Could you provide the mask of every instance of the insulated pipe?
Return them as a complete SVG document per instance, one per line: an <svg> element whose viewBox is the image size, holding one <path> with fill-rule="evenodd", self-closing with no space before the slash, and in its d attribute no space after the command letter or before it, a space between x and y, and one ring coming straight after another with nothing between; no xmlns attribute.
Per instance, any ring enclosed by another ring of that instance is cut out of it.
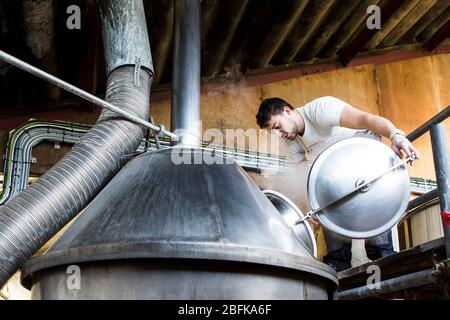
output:
<svg viewBox="0 0 450 320"><path fill-rule="evenodd" d="M142 127L121 117L112 111L103 110L95 125L67 155L37 181L9 202L0 208L0 287L47 241L90 202L124 164L128 155L135 151L144 135ZM153 72L145 69L135 71L136 53L149 50L149 43L144 41L135 41L137 46L141 45L142 49L135 52L127 52L128 47L121 47L122 51L114 51L121 56L124 67L113 64L116 68L109 73L105 99L142 119L147 119L150 90ZM108 37L104 37L104 47L106 51L120 43L119 38L131 34L126 30L129 26L135 33L148 33L146 25L142 0L102 0L102 13L104 33L114 30ZM143 67L152 60L146 61L140 56ZM134 41L135 37L128 37L127 41ZM111 65L108 59L106 64Z"/></svg>
<svg viewBox="0 0 450 320"><path fill-rule="evenodd" d="M179 143L186 146L197 147L201 145L200 112L200 0L178 0L174 2L174 43L173 66L172 83L173 87L172 92L171 131L175 131L180 137Z"/></svg>

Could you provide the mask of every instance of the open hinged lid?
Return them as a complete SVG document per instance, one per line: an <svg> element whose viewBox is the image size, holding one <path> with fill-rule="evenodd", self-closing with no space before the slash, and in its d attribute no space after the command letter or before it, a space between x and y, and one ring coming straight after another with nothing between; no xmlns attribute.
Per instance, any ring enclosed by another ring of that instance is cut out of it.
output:
<svg viewBox="0 0 450 320"><path fill-rule="evenodd" d="M295 224L298 220L303 218L304 216L300 209L288 198L282 194L276 191L272 190L264 190L263 192L266 196L271 202L278 211L281 216L288 226L291 227L297 238L305 244L308 248L313 256L317 258L317 246L316 241L313 230L307 220L300 224Z"/></svg>

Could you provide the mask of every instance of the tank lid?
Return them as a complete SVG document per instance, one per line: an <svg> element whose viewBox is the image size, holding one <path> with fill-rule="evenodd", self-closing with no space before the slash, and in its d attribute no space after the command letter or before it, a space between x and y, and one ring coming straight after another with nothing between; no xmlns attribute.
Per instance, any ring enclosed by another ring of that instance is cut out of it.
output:
<svg viewBox="0 0 450 320"><path fill-rule="evenodd" d="M397 223L404 213L409 201L409 177L406 167L402 165L384 175L366 187L344 198L343 197L363 184L386 172L401 161L391 148L380 142L372 139L360 137L354 137L339 141L324 150L315 160L309 173L307 185L308 199L312 210L316 210L339 199L343 199L327 207L317 214L319 220L325 228L344 236L351 238L368 238L376 236L390 229Z"/></svg>

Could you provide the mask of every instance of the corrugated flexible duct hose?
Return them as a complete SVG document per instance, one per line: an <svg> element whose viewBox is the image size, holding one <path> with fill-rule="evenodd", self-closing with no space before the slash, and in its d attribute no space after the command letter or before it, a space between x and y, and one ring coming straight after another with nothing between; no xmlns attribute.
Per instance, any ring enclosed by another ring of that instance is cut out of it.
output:
<svg viewBox="0 0 450 320"><path fill-rule="evenodd" d="M124 119L110 111L103 110L96 124L65 157L49 170L37 181L9 202L0 207L0 287L45 243L90 202L125 163L129 155L137 149L143 137L143 130L141 126ZM103 35L108 76L106 100L143 119L148 120L148 108L153 69L142 0L99 0L103 26ZM137 60L142 69L134 67Z"/></svg>

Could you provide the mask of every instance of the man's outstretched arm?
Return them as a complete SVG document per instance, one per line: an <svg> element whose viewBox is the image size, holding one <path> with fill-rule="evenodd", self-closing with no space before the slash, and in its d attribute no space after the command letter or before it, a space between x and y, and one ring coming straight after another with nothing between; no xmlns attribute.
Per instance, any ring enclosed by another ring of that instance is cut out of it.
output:
<svg viewBox="0 0 450 320"><path fill-rule="evenodd" d="M416 148L412 144L389 120L383 117L365 112L357 109L347 104L342 110L340 117L340 126L355 129L367 129L390 139L392 143L391 147L400 158L403 158L402 150L409 156L413 152L418 159L420 156Z"/></svg>

